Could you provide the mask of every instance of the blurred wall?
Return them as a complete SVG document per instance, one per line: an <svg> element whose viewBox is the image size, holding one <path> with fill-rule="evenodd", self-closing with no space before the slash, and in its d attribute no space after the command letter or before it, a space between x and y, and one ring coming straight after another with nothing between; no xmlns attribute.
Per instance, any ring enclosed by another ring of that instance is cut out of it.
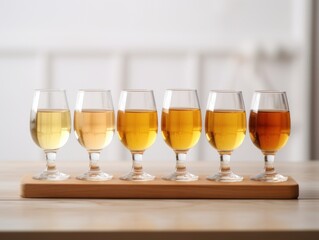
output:
<svg viewBox="0 0 319 240"><path fill-rule="evenodd" d="M292 117L292 133L288 144L277 156L282 160L301 161L309 157L309 141L310 137L309 120L310 113L309 98L310 91L309 62L310 0L239 0L235 1L227 0L157 0L118 0L114 1L76 0L36 1L0 0L0 99L1 117L0 132L1 160L37 160L43 157L42 151L32 142L29 131L29 115L34 88L67 88L70 108L74 108L77 88L104 88L112 90L114 103L116 109L120 90L124 88L150 88L155 90L157 107L160 115L164 91L168 88L198 88L204 118L208 89L233 89L242 90L245 97L246 109L248 114L252 95L254 89L278 89L287 91ZM73 133L69 141L59 152L58 159L73 160L87 160L86 152L77 142ZM159 134L155 144L145 154L146 160L174 160L173 152L167 147ZM217 153L207 142L203 131L200 142L190 153L190 160L208 160L217 159ZM233 158L237 160L252 160L261 159L261 153L252 145L248 133L243 145L235 151ZM115 135L111 145L103 151L102 158L112 160L129 159L129 155Z"/></svg>
<svg viewBox="0 0 319 240"><path fill-rule="evenodd" d="M319 1L313 0L312 5L312 38L311 65L312 63L311 69L312 89L311 94L312 92L312 96L311 103L312 101L311 118L311 127L312 131L311 136L312 134L311 143L311 159L319 159L319 129L318 125L319 119Z"/></svg>

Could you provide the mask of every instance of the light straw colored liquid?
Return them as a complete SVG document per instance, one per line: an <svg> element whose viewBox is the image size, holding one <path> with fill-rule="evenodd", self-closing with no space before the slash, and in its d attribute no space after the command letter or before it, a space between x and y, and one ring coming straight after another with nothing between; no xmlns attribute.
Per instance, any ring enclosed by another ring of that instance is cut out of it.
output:
<svg viewBox="0 0 319 240"><path fill-rule="evenodd" d="M76 136L81 145L89 151L97 151L101 150L107 146L111 141L113 137L114 133L115 123L114 110L94 110L86 109L81 111L75 111L74 116L74 127Z"/></svg>
<svg viewBox="0 0 319 240"><path fill-rule="evenodd" d="M168 110L164 108L162 112L161 126L162 134L165 141L173 150L178 151L186 151L193 147L198 141L200 137L202 127L201 122L201 114L199 109L183 109L173 108Z"/></svg>
<svg viewBox="0 0 319 240"><path fill-rule="evenodd" d="M246 129L246 115L245 111L236 111L216 110L212 111L208 110L206 112L205 122L206 136L210 144L220 152L226 152L231 153L235 149L241 145L245 137Z"/></svg>
<svg viewBox="0 0 319 240"><path fill-rule="evenodd" d="M144 110L127 110L125 111L118 111L117 128L120 139L123 144L132 152L142 152L151 146L154 142L156 138L158 128L158 124L157 113L156 111L148 110L150 111Z"/></svg>
<svg viewBox="0 0 319 240"><path fill-rule="evenodd" d="M67 141L69 137L70 133L71 125L70 112L69 110L49 109L39 109L34 115L34 119L31 119L31 131L32 137L35 143L40 147L45 150L52 150L61 148Z"/></svg>

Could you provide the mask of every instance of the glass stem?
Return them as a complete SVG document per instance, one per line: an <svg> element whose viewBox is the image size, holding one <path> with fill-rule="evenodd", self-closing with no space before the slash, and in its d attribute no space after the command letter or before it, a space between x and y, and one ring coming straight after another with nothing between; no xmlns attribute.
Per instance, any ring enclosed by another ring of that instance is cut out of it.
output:
<svg viewBox="0 0 319 240"><path fill-rule="evenodd" d="M186 153L176 153L176 174L179 175L185 175L187 173L186 164Z"/></svg>
<svg viewBox="0 0 319 240"><path fill-rule="evenodd" d="M99 162L100 154L99 152L89 152L89 157L90 163L89 161L90 172L100 172Z"/></svg>
<svg viewBox="0 0 319 240"><path fill-rule="evenodd" d="M143 168L142 164L143 154L139 153L132 153L132 161L133 159L132 166L132 171L134 174L135 175L139 175L143 174Z"/></svg>
<svg viewBox="0 0 319 240"><path fill-rule="evenodd" d="M46 171L51 172L55 172L57 171L56 166L55 159L56 161L56 152L45 152L46 160L47 164L47 168Z"/></svg>
<svg viewBox="0 0 319 240"><path fill-rule="evenodd" d="M264 171L265 169L265 174L268 175L272 175L276 174L275 167L274 168L274 163L275 155L265 155L264 158L265 164Z"/></svg>
<svg viewBox="0 0 319 240"><path fill-rule="evenodd" d="M230 161L231 155L227 154L221 154L220 157L220 173L223 174L229 174L231 172L230 165Z"/></svg>

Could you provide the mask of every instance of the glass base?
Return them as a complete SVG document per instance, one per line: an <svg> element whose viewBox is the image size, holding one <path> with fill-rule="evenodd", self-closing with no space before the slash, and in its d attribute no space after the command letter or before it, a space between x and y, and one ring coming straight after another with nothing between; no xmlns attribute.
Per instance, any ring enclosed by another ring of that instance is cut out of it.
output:
<svg viewBox="0 0 319 240"><path fill-rule="evenodd" d="M99 171L95 172L93 171L89 171L81 175L76 177L76 178L80 180L91 181L105 181L110 180L114 177L112 175Z"/></svg>
<svg viewBox="0 0 319 240"><path fill-rule="evenodd" d="M195 175L191 173L187 172L182 174L180 173L175 172L168 176L162 178L165 180L174 181L186 182L195 181L199 180L198 179L198 176Z"/></svg>
<svg viewBox="0 0 319 240"><path fill-rule="evenodd" d="M211 176L208 176L207 179L212 181L223 182L239 182L243 181L243 177L235 174L236 173L231 172L227 173L222 173L220 172L216 174Z"/></svg>
<svg viewBox="0 0 319 240"><path fill-rule="evenodd" d="M46 170L41 173L33 176L33 179L40 180L57 181L62 181L70 178L70 175L62 173L63 172L55 171L48 171Z"/></svg>
<svg viewBox="0 0 319 240"><path fill-rule="evenodd" d="M251 177L251 180L257 181L270 182L283 182L287 181L288 178L282 175L277 173L271 174L267 174L264 172L262 173L261 173L253 177Z"/></svg>
<svg viewBox="0 0 319 240"><path fill-rule="evenodd" d="M130 173L124 176L120 177L121 180L132 181L150 181L155 179L155 176L149 174L144 172L140 173L130 172Z"/></svg>

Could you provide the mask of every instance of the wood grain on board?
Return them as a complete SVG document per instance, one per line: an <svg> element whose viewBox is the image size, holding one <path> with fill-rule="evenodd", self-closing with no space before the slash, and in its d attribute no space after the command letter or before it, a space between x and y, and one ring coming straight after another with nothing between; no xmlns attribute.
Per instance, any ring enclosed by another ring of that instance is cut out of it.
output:
<svg viewBox="0 0 319 240"><path fill-rule="evenodd" d="M232 183L223 183L206 180L203 176L198 181L190 182L179 182L167 181L160 179L155 179L154 181L142 182L133 182L120 180L116 178L108 181L98 182L92 182L79 180L72 178L68 180L59 182L33 180L31 176L27 176L23 178L21 185L21 196L27 198L112 198L135 199L294 199L298 198L299 192L299 187L297 183L293 178L289 177L288 181L280 183L269 183L252 181L246 176L242 182Z"/></svg>

